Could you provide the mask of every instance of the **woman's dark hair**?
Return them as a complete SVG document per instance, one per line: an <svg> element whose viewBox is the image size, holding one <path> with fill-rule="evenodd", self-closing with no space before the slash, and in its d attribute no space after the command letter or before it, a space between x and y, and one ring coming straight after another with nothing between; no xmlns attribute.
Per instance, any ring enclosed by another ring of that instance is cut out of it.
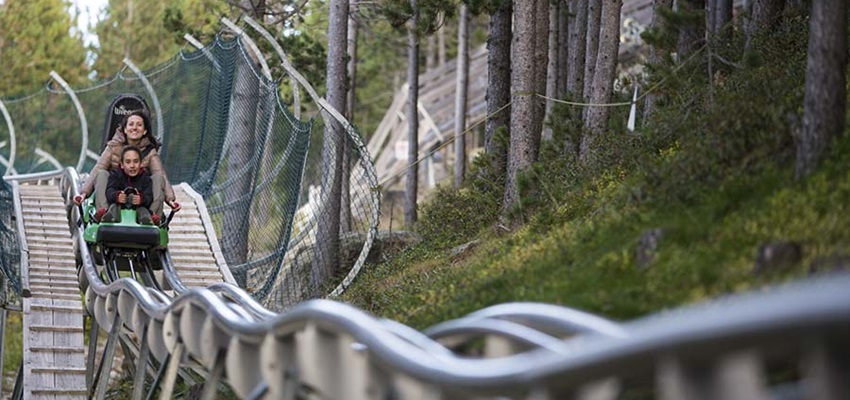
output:
<svg viewBox="0 0 850 400"><path fill-rule="evenodd" d="M151 121L149 116L147 112L140 110L136 110L126 116L120 124L119 128L122 133L125 133L124 138L124 143L127 143L127 139L125 129L130 118L134 116L141 117L146 131L142 138L147 137L150 141L154 148L158 150L161 144L159 142L151 133ZM123 152L122 157L123 159Z"/></svg>
<svg viewBox="0 0 850 400"><path fill-rule="evenodd" d="M140 158L142 153L139 147L132 145L128 145L123 147L121 154L121 162L123 165L124 156L127 152L134 151L138 154Z"/></svg>

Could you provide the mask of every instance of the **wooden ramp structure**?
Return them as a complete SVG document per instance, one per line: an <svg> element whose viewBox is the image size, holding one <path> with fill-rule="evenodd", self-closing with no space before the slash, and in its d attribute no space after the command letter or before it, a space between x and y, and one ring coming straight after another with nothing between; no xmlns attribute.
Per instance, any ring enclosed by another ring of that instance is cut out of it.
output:
<svg viewBox="0 0 850 400"><path fill-rule="evenodd" d="M453 141L455 134L456 58L419 75L419 130L418 134L420 167L419 174L420 189L420 196L427 196L426 192L444 180L452 178L455 153L453 145L449 145L432 154L435 149L449 141ZM368 143L368 151L374 158L379 183L395 177L384 185L384 191L403 191L404 175L402 171L411 163L407 158L407 108L409 87L405 84L397 90L391 103ZM646 50L639 35L652 22L652 0L625 0L622 10L619 58L621 64L631 65L640 62L640 53ZM467 128L479 123L486 118L486 95L488 71L486 45L469 50L469 65L468 94L466 110ZM467 153L469 162L483 146L483 125L467 135ZM742 1L736 0L735 4L740 5Z"/></svg>
<svg viewBox="0 0 850 400"><path fill-rule="evenodd" d="M75 258L66 212L56 178L31 182L14 183L16 208L21 210L18 226L23 235L21 267L23 284L23 394L25 399L85 399L87 394L84 338L83 309L77 278Z"/></svg>
<svg viewBox="0 0 850 400"><path fill-rule="evenodd" d="M78 282L74 246L69 228L68 214L60 189L59 177L12 182L17 219L17 228L21 235L21 268L23 291L23 399L84 399L89 397L87 374L91 380L92 366L87 364L87 347L84 343L84 319L86 315ZM216 283L235 283L222 254L203 199L186 183L174 186L176 196L182 207L171 222L169 251L176 274L187 288L206 287Z"/></svg>
<svg viewBox="0 0 850 400"><path fill-rule="evenodd" d="M206 287L212 284L225 282L237 285L222 254L217 237L202 197L187 184L174 185L175 195L182 208L175 216L170 224L169 237L169 249L175 270L183 283L188 287Z"/></svg>

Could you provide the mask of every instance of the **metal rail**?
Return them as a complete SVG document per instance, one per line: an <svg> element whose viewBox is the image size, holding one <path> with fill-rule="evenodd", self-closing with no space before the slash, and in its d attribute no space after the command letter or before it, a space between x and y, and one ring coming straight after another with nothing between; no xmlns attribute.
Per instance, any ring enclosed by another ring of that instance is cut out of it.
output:
<svg viewBox="0 0 850 400"><path fill-rule="evenodd" d="M3 116L6 123L9 134L10 139L10 151L8 160L6 160L7 168L4 175L11 175L14 171L14 165L16 154L16 136L13 122L7 108L4 103L0 99L0 112Z"/></svg>
<svg viewBox="0 0 850 400"><path fill-rule="evenodd" d="M312 390L324 398L373 398L389 395L399 398L418 398L429 392L429 398L461 398L485 396L555 399L612 380L620 383L601 385L609 390L622 387L624 379L650 375L649 384L654 385L656 374L677 377L677 365L721 359L748 351L764 352L765 357L796 351L810 342L831 349L846 342L832 340L850 335L850 276L841 275L760 293L739 296L621 324L564 307L530 303L510 304L491 307L424 332L441 337L440 342L395 322L380 320L351 306L327 300L306 301L285 314L273 315L240 290L229 285L216 285L208 289L189 289L170 300L153 295L136 281L124 278L107 285L101 281L87 253L79 226L74 230L87 280L86 307L105 331L122 322L128 332L147 336L151 354L166 366L164 388L172 387L178 368L202 368L210 380L217 380L223 369L231 386L241 398L260 392L277 399L297 391ZM467 344L478 338L506 344L488 354L494 358L469 358L446 348L442 343ZM660 383L660 393L676 393L672 388ZM752 365L740 360L732 363L737 368ZM777 350L776 341L786 344ZM830 400L842 397L816 397Z"/></svg>
<svg viewBox="0 0 850 400"><path fill-rule="evenodd" d="M64 79L59 74L52 70L49 75L64 89L71 99L75 107L80 121L81 127L82 141L79 158L76 167L79 171L84 166L86 151L88 148L88 125L83 108L76 94Z"/></svg>

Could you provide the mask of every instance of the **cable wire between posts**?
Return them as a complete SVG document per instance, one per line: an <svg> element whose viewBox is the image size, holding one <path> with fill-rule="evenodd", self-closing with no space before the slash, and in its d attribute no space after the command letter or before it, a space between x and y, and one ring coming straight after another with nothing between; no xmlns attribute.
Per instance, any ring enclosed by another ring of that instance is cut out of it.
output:
<svg viewBox="0 0 850 400"><path fill-rule="evenodd" d="M404 167L399 172L388 177L381 181L378 186L382 187L389 182L396 180L410 169L433 155L455 141L458 136L465 135L470 132L489 119L502 112L513 104L512 100L500 108L492 113L485 115L485 118L469 127L463 131L450 137L447 141L425 154L425 156L418 159ZM606 103L602 104L570 101L552 98L535 92L515 92L511 96L524 97L533 96L563 104L582 107L611 107L630 106L642 100L670 78L666 77L655 84L634 100L628 102ZM672 70L673 74L677 72L691 61L708 47L707 43L695 51L688 59Z"/></svg>

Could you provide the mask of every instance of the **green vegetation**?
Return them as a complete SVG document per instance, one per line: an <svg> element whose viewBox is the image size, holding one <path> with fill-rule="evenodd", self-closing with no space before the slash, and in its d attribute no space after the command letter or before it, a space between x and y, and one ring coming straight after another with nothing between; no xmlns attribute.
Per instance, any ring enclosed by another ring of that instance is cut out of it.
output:
<svg viewBox="0 0 850 400"><path fill-rule="evenodd" d="M479 160L466 187L459 191L441 189L423 209L417 230L426 240L377 265L368 266L342 299L375 314L422 328L494 304L513 301L534 301L561 304L623 320L725 294L804 277L825 258L842 255L850 240L850 171L850 135L833 142L829 157L814 175L802 181L794 181L794 132L802 107L808 21L793 17L768 40L762 40L746 66L714 62L714 78L707 82L704 52L678 71L660 65L655 74L668 77L657 93L667 95L650 121L633 134L624 130L625 109L613 114L611 133L601 140L591 164L581 168L563 143L578 136L569 118L579 110L561 108L552 119L556 140L544 146L538 165L521 182L524 198L512 215L523 220L523 227L508 233L497 221L502 194L486 160ZM776 241L799 244L803 256L794 266L756 273L754 267L758 246ZM652 263L639 267L635 255L641 236L654 228L662 231ZM741 59L741 37L714 47L726 60ZM474 240L477 244L458 254L451 249Z"/></svg>

